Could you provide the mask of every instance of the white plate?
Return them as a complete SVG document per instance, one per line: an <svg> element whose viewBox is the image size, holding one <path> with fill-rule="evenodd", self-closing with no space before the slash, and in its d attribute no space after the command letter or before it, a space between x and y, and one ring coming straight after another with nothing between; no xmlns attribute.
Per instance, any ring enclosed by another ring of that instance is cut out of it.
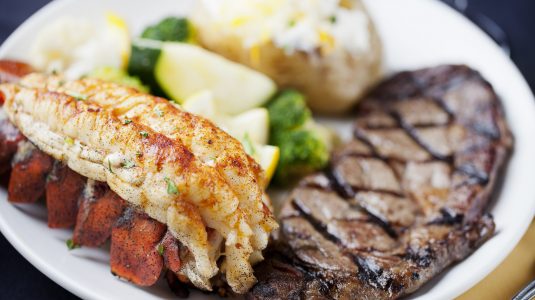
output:
<svg viewBox="0 0 535 300"><path fill-rule="evenodd" d="M376 22L385 45L386 67L388 72L447 63L465 63L477 69L491 82L502 99L509 122L516 139L515 148L499 198L492 208L497 226L496 235L468 258L442 274L432 282L424 286L414 297L420 299L448 299L456 297L477 283L496 267L516 245L531 221L535 210L535 160L531 157L535 152L535 101L525 81L515 66L486 35L461 16L437 1L425 0L368 0L367 5ZM72 235L70 231L48 229L46 225L46 213L43 206L13 206L6 201L6 190L0 190L0 229L15 248L36 267L52 279L75 294L86 299L147 299L172 297L164 282L150 288L140 288L118 280L110 274L106 249L81 249L69 252L64 242ZM90 18L102 18L104 12L113 11L126 18L134 33L139 33L144 26L165 16L181 14L187 8L189 0L166 0L156 1L134 0L94 0L90 1L72 0L58 0L48 5L25 22L0 48L0 58L28 59L28 48L39 29L47 23L63 15L71 15ZM199 299L207 296L196 292L192 298Z"/></svg>

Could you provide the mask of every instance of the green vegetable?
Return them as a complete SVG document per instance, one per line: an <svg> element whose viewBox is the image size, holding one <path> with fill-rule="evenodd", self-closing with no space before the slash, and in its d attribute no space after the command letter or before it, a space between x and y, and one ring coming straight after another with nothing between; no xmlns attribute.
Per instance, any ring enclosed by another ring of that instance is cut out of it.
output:
<svg viewBox="0 0 535 300"><path fill-rule="evenodd" d="M74 145L74 140L72 138L68 137L67 136L64 140L65 143L70 146Z"/></svg>
<svg viewBox="0 0 535 300"><path fill-rule="evenodd" d="M157 24L147 27L143 32L141 36L143 38L164 41L186 42L190 41L193 37L193 28L189 21L185 18L169 17L164 19Z"/></svg>
<svg viewBox="0 0 535 300"><path fill-rule="evenodd" d="M101 67L96 69L86 76L112 82L134 88L142 92L149 92L149 88L142 84L141 80L137 77L133 76L129 76L128 73L121 69L113 67Z"/></svg>
<svg viewBox="0 0 535 300"><path fill-rule="evenodd" d="M132 42L131 54L127 70L130 75L138 77L144 84L149 86L152 94L159 96L166 97L166 95L160 87L155 78L155 66L161 53L162 42L145 39L137 39Z"/></svg>
<svg viewBox="0 0 535 300"><path fill-rule="evenodd" d="M112 161L108 160L108 168L110 173L114 174L111 164L111 162Z"/></svg>
<svg viewBox="0 0 535 300"><path fill-rule="evenodd" d="M135 167L135 163L131 160L127 160L123 162L122 161L121 165L123 168L128 169Z"/></svg>
<svg viewBox="0 0 535 300"><path fill-rule="evenodd" d="M262 105L268 101L276 90L276 85L269 77L245 66L229 60L224 57L195 45L173 42L163 42L161 53L156 64L154 72L157 82L170 98L181 103L202 91L209 90L213 93L215 104L221 112L233 115L239 114Z"/></svg>
<svg viewBox="0 0 535 300"><path fill-rule="evenodd" d="M149 133L145 131L141 131L140 134L143 138L147 138L149 134Z"/></svg>
<svg viewBox="0 0 535 300"><path fill-rule="evenodd" d="M173 181L167 177L164 178L164 179L167 184L167 193L170 194L178 194L178 189Z"/></svg>
<svg viewBox="0 0 535 300"><path fill-rule="evenodd" d="M159 244L157 248L157 250L160 256L163 256L165 248L163 244Z"/></svg>
<svg viewBox="0 0 535 300"><path fill-rule="evenodd" d="M275 175L275 181L280 184L285 184L290 183L299 178L325 167L328 162L329 154L326 144L318 135L311 131L304 129L284 131L277 134L273 138L273 144L279 146L280 150L280 156L278 166Z"/></svg>
<svg viewBox="0 0 535 300"><path fill-rule="evenodd" d="M87 100L87 96L82 94L76 93L71 91L67 91L66 94L74 98L78 101L83 101Z"/></svg>
<svg viewBox="0 0 535 300"><path fill-rule="evenodd" d="M131 54L128 67L128 74L139 77L142 82L150 87L152 94L163 97L168 98L165 92L162 90L155 77L155 67L161 53L162 41L181 42L187 43L193 41L193 28L188 20L184 18L168 17L156 24L145 29L140 38L133 41L131 50Z"/></svg>
<svg viewBox="0 0 535 300"><path fill-rule="evenodd" d="M157 108L154 109L155 114L159 117L161 117L165 114L164 113L161 109Z"/></svg>
<svg viewBox="0 0 535 300"><path fill-rule="evenodd" d="M267 106L269 112L271 128L276 131L289 130L298 128L306 123L311 117L311 113L306 104L304 96L300 93L294 90L286 90L278 94Z"/></svg>
<svg viewBox="0 0 535 300"><path fill-rule="evenodd" d="M300 93L293 90L287 90L278 94L275 98L271 100L267 107L269 111L270 123L270 144L280 147L280 158L274 177L274 181L279 184L288 184L308 174L321 169L327 165L329 156L330 140L328 137L328 130L315 123L312 118L310 109L306 106L305 97Z"/></svg>
<svg viewBox="0 0 535 300"><path fill-rule="evenodd" d="M68 239L66 242L66 244L69 250L72 250L80 247L80 246L74 243L72 239Z"/></svg>

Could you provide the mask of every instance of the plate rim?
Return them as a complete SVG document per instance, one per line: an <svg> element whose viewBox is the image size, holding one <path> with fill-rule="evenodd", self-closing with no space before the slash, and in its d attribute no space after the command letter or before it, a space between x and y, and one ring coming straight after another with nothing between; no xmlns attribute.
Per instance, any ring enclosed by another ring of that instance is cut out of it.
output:
<svg viewBox="0 0 535 300"><path fill-rule="evenodd" d="M70 278L50 267L51 263L47 263L34 253L29 245L27 245L18 237L16 232L10 225L5 222L4 218L0 218L0 230L6 238L21 255L41 272L58 284L67 290L85 299L98 299L99 295L86 286ZM483 274L476 279L464 281L456 291L449 293L450 298L457 297L481 281L500 265L516 246L527 230L535 213L535 201L532 202L531 209L531 217L526 217L526 221L516 230L514 235L510 240L515 241L503 247L504 250L494 257L492 261L480 267L478 271ZM48 18L55 13L55 9L59 9L70 2L76 2L80 0L56 0L47 4L33 14L28 18L10 34L8 38L0 46L0 57L5 57L5 52L15 44L18 42L20 36L31 27L32 23L38 22L39 20ZM441 9L457 16L458 21L463 23L463 26L468 26L477 31L488 40L493 47L501 51L497 45L479 28L461 14L442 2L430 0L418 0L431 3ZM510 57L502 53L501 55L506 59L512 70L520 81L519 82L529 94L532 104L532 109L535 116L535 98L529 85L523 75ZM506 115L507 120L511 118L511 115ZM499 200L503 201L502 195Z"/></svg>

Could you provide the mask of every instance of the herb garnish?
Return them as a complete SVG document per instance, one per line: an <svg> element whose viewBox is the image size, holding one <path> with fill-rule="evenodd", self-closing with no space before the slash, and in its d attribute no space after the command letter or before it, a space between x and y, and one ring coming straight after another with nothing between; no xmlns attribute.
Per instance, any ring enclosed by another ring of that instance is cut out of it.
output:
<svg viewBox="0 0 535 300"><path fill-rule="evenodd" d="M334 15L329 18L329 19L331 23L335 23L337 19L336 20L336 15L335 17Z"/></svg>
<svg viewBox="0 0 535 300"><path fill-rule="evenodd" d="M163 244L159 244L157 248L157 250L159 254L159 255L163 256L163 255L165 249Z"/></svg>
<svg viewBox="0 0 535 300"><path fill-rule="evenodd" d="M128 125L128 124L132 123L132 120L128 119L124 119L123 123L124 125Z"/></svg>
<svg viewBox="0 0 535 300"><path fill-rule="evenodd" d="M69 250L74 250L72 249L80 248L80 245L75 244L72 239L68 239L66 242L66 244Z"/></svg>
<svg viewBox="0 0 535 300"><path fill-rule="evenodd" d="M108 158L108 168L110 172L110 173L114 174L114 173L111 166L111 162Z"/></svg>
<svg viewBox="0 0 535 300"><path fill-rule="evenodd" d="M121 163L121 165L122 167L128 169L135 167L135 163L131 160L126 160Z"/></svg>
<svg viewBox="0 0 535 300"><path fill-rule="evenodd" d="M255 154L255 149L252 141L251 140L249 135L248 132L246 132L243 139L243 143L246 153L252 156Z"/></svg>
<svg viewBox="0 0 535 300"><path fill-rule="evenodd" d="M140 134L143 138L147 138L149 134L147 134L149 133L145 131L141 131Z"/></svg>
<svg viewBox="0 0 535 300"><path fill-rule="evenodd" d="M87 100L87 96L85 95L70 91L66 92L66 94L74 98L78 101L83 101Z"/></svg>
<svg viewBox="0 0 535 300"><path fill-rule="evenodd" d="M158 107L154 109L155 114L159 117L162 117L164 114L164 112L160 109Z"/></svg>
<svg viewBox="0 0 535 300"><path fill-rule="evenodd" d="M169 179L170 178L166 177L164 179L167 184L167 193L169 194L173 194L175 195L179 193L178 190L178 189L174 182Z"/></svg>
<svg viewBox="0 0 535 300"><path fill-rule="evenodd" d="M70 137L66 137L64 140L64 141L66 144L71 146L74 145L74 140Z"/></svg>

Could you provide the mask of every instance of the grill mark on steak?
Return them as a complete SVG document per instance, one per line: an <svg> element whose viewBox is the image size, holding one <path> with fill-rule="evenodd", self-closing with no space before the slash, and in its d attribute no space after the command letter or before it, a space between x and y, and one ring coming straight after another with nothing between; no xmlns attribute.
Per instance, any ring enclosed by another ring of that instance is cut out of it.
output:
<svg viewBox="0 0 535 300"><path fill-rule="evenodd" d="M416 132L416 128L404 121L404 119L396 112L391 112L392 117L398 122L399 127L403 129L407 134L409 136L422 148L426 151L434 158L438 160L443 161L450 163L453 159L452 155L443 155L435 151L420 138ZM436 126L426 126L429 128Z"/></svg>
<svg viewBox="0 0 535 300"><path fill-rule="evenodd" d="M317 232L321 234L324 238L336 244L341 244L340 240L335 236L331 234L327 231L327 227L318 220L313 217L309 212L307 212L300 206L294 202L292 202L292 204L293 208L297 210L303 218L309 222L314 228ZM293 216L289 216L291 217L287 217L287 219L290 218L297 218Z"/></svg>
<svg viewBox="0 0 535 300"><path fill-rule="evenodd" d="M267 259L255 268L259 282L247 295L248 299L393 299L412 293L448 266L463 259L493 235L494 229L492 217L484 213L500 170L505 163L512 146L512 138L507 128L500 104L490 85L476 72L464 66L441 66L435 68L399 73L383 83L362 102L355 124L354 139L333 153L330 165L325 172L305 178L293 192L288 202L282 209L281 231L279 237L266 254ZM424 111L431 114L421 118L418 112Z"/></svg>

